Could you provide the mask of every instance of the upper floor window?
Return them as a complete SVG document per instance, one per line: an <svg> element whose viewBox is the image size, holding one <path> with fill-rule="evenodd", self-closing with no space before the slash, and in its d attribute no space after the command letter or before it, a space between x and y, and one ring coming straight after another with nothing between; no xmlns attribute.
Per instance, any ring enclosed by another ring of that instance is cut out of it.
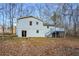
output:
<svg viewBox="0 0 79 59"><path fill-rule="evenodd" d="M30 27L32 25L32 21L30 21L29 23Z"/></svg>
<svg viewBox="0 0 79 59"><path fill-rule="evenodd" d="M38 25L38 22L35 23Z"/></svg>

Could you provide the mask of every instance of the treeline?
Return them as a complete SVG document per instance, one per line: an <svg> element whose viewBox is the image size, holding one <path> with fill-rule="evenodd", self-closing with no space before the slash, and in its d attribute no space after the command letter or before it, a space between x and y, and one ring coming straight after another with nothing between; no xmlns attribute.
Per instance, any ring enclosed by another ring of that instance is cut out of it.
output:
<svg viewBox="0 0 79 59"><path fill-rule="evenodd" d="M8 3L4 4L0 4L0 24L2 25L3 29L3 34L4 32L6 27L8 27L13 35L13 28L14 24L18 23L17 22L17 18L24 16L35 16L40 18L41 19L47 19L43 21L49 22L49 20L52 20L54 22L54 26L57 27L61 27L65 29L65 33L64 36L79 36L79 4L69 3L70 4L65 3L57 4L50 3L46 4L48 3L44 4L45 3L41 4L23 4L11 3Z"/></svg>
<svg viewBox="0 0 79 59"><path fill-rule="evenodd" d="M56 5L52 5L52 6L56 6L57 5L57 8L56 7L54 11L52 11L51 15L49 17L54 22L54 25L55 27L61 27L64 28L65 31L64 36L79 36L79 4L70 3L68 4L68 3L63 3L63 4L56 4ZM49 12L50 10L48 9L48 11L46 10L46 12ZM50 8L47 6L47 8ZM51 8L52 8L52 7ZM52 10L53 10L53 9ZM48 14L48 13L47 13Z"/></svg>

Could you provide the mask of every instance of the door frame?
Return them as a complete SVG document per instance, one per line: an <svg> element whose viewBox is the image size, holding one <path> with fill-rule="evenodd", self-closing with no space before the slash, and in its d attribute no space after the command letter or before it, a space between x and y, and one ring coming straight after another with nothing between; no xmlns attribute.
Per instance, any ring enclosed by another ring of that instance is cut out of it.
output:
<svg viewBox="0 0 79 59"><path fill-rule="evenodd" d="M22 37L27 37L27 31L26 30L22 30L21 33ZM24 31L24 35L23 33Z"/></svg>

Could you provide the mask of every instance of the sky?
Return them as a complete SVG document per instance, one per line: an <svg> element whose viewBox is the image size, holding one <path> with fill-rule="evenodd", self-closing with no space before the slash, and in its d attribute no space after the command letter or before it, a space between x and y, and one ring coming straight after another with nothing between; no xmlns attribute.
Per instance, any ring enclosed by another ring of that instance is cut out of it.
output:
<svg viewBox="0 0 79 59"><path fill-rule="evenodd" d="M15 10L15 7L14 10L16 15L13 15L17 17L15 19L14 17L14 22L16 22L16 19L20 17L18 15L22 14L20 15L23 16L21 15L26 16L33 16L41 18L40 17L42 18L42 20L48 21L46 20L50 18L46 16L50 16L51 16L53 11L57 8L57 4L53 4L49 3L48 4L42 3L23 3L22 6L22 11L24 12L18 12L21 11L17 9L21 9L21 4L16 3L17 6ZM0 24L3 24L3 16L1 12L3 12L5 15L7 12L7 17L6 15L4 16L5 24L8 25L9 25L10 20L9 19L9 13L8 15L9 9L8 11L9 7L6 7L9 5L5 3L6 4L2 4L1 2L0 7L0 11L1 11L0 14ZM1 10L3 8L4 6L4 10ZM4 13L4 11L5 11L5 12ZM46 15L46 14L47 14L48 15Z"/></svg>

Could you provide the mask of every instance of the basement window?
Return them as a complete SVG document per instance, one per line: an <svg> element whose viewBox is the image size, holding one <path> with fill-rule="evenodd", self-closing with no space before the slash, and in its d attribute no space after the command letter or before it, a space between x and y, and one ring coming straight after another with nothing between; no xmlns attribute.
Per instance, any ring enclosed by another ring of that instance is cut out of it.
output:
<svg viewBox="0 0 79 59"><path fill-rule="evenodd" d="M39 30L36 30L36 33L39 33Z"/></svg>

